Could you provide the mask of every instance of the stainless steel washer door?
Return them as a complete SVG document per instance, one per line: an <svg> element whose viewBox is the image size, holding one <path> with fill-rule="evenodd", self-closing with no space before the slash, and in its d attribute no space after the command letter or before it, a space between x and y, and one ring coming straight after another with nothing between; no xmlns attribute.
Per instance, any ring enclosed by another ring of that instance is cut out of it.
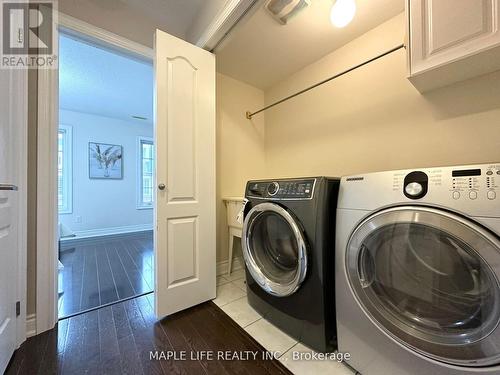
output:
<svg viewBox="0 0 500 375"><path fill-rule="evenodd" d="M427 356L443 362L465 366L486 366L500 363L500 287L498 279L500 275L500 243L497 237L473 222L443 210L421 207L406 206L387 209L370 216L355 229L348 243L346 258L346 264L349 281L360 305L368 316L382 329L397 341Z"/></svg>
<svg viewBox="0 0 500 375"><path fill-rule="evenodd" d="M267 292L272 295L282 297L293 294L300 286L304 279L307 272L307 248L303 233L295 218L285 209L275 203L263 203L255 206L246 215L243 227L242 244L243 253L246 265L254 280Z"/></svg>

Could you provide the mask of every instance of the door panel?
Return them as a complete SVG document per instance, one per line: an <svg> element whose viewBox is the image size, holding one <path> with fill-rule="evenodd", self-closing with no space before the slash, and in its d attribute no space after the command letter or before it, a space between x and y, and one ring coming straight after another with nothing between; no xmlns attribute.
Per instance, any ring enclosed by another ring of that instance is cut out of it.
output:
<svg viewBox="0 0 500 375"><path fill-rule="evenodd" d="M21 112L19 96L24 95L16 86L26 73L22 71L12 70L0 70L0 374L4 371L16 346L16 310L15 306L17 297L18 269L18 256L19 252L18 243L18 191L14 186L19 184L19 178L17 170L18 156L23 151L15 148L20 145L19 140L25 114Z"/></svg>
<svg viewBox="0 0 500 375"><path fill-rule="evenodd" d="M197 217L190 218L172 219L168 220L168 248L173 250L169 252L168 265L169 275L168 286L170 287L180 283L196 282L198 279L198 266L197 261L199 254L198 242L196 237L198 232L197 227Z"/></svg>
<svg viewBox="0 0 500 375"><path fill-rule="evenodd" d="M168 124L183 124L179 126L168 126L168 154L166 162L168 178L167 183L169 187L167 193L169 201L196 201L196 177L198 167L196 157L196 113L199 109L197 105L196 94L198 74L197 70L187 58L178 56L172 58L167 58L167 76Z"/></svg>
<svg viewBox="0 0 500 375"><path fill-rule="evenodd" d="M459 60L479 51L492 47L500 42L500 34L495 26L500 16L500 12L498 0L413 0L409 2L410 21L411 69L411 74L414 75L439 66Z"/></svg>
<svg viewBox="0 0 500 375"><path fill-rule="evenodd" d="M157 183L166 185L157 191L155 216L156 224L156 313L159 318L211 299L215 297L215 137L215 59L213 54L157 30L155 67L156 79L156 128L155 133L157 148Z"/></svg>
<svg viewBox="0 0 500 375"><path fill-rule="evenodd" d="M17 259L15 252L15 236L13 224L14 224L13 218L14 192L6 191L0 191L0 295L0 372L3 372L15 348L16 341L15 322L15 288L10 287L17 282L15 271Z"/></svg>
<svg viewBox="0 0 500 375"><path fill-rule="evenodd" d="M446 48L451 48L455 45L466 42L479 36L483 36L492 32L492 0L439 0L429 2L427 11L428 19L426 20L425 29L431 31L426 37L428 54L432 55ZM467 28L462 26L467 24Z"/></svg>

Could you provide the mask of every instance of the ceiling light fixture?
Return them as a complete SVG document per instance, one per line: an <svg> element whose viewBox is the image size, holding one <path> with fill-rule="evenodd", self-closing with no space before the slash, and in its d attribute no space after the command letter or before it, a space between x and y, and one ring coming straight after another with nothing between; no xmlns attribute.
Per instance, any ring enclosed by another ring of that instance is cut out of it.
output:
<svg viewBox="0 0 500 375"><path fill-rule="evenodd" d="M356 12L356 5L355 0L336 0L333 5L331 9L330 16L330 20L333 25L339 28L342 28L348 25L353 19Z"/></svg>

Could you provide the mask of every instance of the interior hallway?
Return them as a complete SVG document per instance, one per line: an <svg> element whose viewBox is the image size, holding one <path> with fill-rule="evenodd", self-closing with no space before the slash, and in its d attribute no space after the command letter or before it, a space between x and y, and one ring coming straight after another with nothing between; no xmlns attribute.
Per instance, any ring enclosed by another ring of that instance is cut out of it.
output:
<svg viewBox="0 0 500 375"><path fill-rule="evenodd" d="M59 273L59 317L65 317L94 308L121 300L151 292L154 288L154 266L153 235L152 231L113 236L75 240L61 243L60 260L64 267Z"/></svg>

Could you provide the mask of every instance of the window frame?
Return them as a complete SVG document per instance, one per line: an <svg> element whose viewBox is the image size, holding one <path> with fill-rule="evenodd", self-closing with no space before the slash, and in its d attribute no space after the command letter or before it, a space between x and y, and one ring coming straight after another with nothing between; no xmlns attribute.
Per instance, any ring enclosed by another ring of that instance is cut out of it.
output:
<svg viewBox="0 0 500 375"><path fill-rule="evenodd" d="M73 173L72 169L73 163L73 154L72 150L73 142L73 128L71 125L59 124L58 131L58 139L61 129L67 134L63 138L63 155L68 155L64 157L62 165L63 171L67 171L63 175L63 205L59 206L59 175L58 178L58 215L73 214ZM59 145L58 143L57 150L59 154Z"/></svg>
<svg viewBox="0 0 500 375"><path fill-rule="evenodd" d="M155 155L154 140L152 137L140 136L137 139L137 173L136 181L137 189L136 209L141 210L154 209L154 188L155 170L156 166L154 162L155 160ZM143 198L143 154L142 145L145 143L151 144L153 147L153 169L152 176L153 174L152 192L153 196L151 205L144 203Z"/></svg>

